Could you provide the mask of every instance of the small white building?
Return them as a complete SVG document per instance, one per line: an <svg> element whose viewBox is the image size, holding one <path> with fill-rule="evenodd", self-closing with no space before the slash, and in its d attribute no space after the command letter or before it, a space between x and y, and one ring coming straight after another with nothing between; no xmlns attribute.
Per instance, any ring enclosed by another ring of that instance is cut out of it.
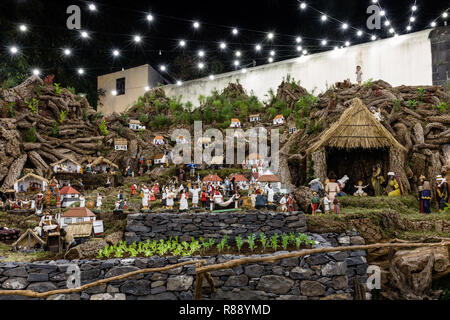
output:
<svg viewBox="0 0 450 320"><path fill-rule="evenodd" d="M114 138L115 150L118 151L126 151L128 150L127 145L127 140L122 138L116 138L115 140Z"/></svg>
<svg viewBox="0 0 450 320"><path fill-rule="evenodd" d="M37 175L30 173L18 180L14 183L14 189L16 193L23 192L29 193L31 192L35 193L42 192L42 193L46 191L48 186L49 181L46 179Z"/></svg>
<svg viewBox="0 0 450 320"><path fill-rule="evenodd" d="M153 140L153 145L163 145L165 144L164 139L162 136L156 136Z"/></svg>
<svg viewBox="0 0 450 320"><path fill-rule="evenodd" d="M165 164L167 159L167 156L164 154L159 154L155 156L153 160L154 165Z"/></svg>
<svg viewBox="0 0 450 320"><path fill-rule="evenodd" d="M60 189L60 193L61 207L64 208L70 207L76 203L80 202L80 198L79 200L81 194L75 189L69 185L70 186L64 186L64 187Z"/></svg>
<svg viewBox="0 0 450 320"><path fill-rule="evenodd" d="M283 125L285 123L285 119L283 115L280 114L280 115L275 116L274 120L273 118L273 124L276 125Z"/></svg>
<svg viewBox="0 0 450 320"><path fill-rule="evenodd" d="M140 121L141 120L137 120L131 119L129 122L129 128L135 131L141 130L145 130L146 128L146 126L142 125Z"/></svg>
<svg viewBox="0 0 450 320"><path fill-rule="evenodd" d="M88 166L90 166L92 170L98 173L100 172L104 172L116 170L120 170L118 166L107 159L103 157L97 157L92 163L87 165Z"/></svg>
<svg viewBox="0 0 450 320"><path fill-rule="evenodd" d="M82 208L78 207L74 207L65 212L61 217L60 222L63 226L64 225L75 223L92 222L96 221L96 217L94 213L91 212L88 208L84 207Z"/></svg>
<svg viewBox="0 0 450 320"><path fill-rule="evenodd" d="M235 182L240 189L247 190L249 189L249 180L244 176L240 174L234 174L229 177L230 182L234 177L235 181Z"/></svg>
<svg viewBox="0 0 450 320"><path fill-rule="evenodd" d="M241 127L241 123L239 119L235 118L233 118L231 119L230 128L239 128Z"/></svg>
<svg viewBox="0 0 450 320"><path fill-rule="evenodd" d="M260 114L253 114L255 115L250 115L249 117L249 121L253 123L253 122L257 122L261 121L261 119Z"/></svg>
<svg viewBox="0 0 450 320"><path fill-rule="evenodd" d="M258 177L258 181L263 188L264 188L269 184L271 185L275 192L280 192L281 190L281 181L277 176L270 172L265 172L262 176Z"/></svg>
<svg viewBox="0 0 450 320"><path fill-rule="evenodd" d="M57 162L51 164L52 169L54 173L76 173L80 174L82 171L82 167L80 164L73 160L68 158L65 158Z"/></svg>

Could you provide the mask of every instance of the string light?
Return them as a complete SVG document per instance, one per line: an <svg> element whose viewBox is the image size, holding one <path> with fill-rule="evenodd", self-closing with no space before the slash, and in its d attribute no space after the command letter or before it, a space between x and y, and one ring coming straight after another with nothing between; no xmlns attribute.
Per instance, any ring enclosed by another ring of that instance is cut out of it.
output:
<svg viewBox="0 0 450 320"><path fill-rule="evenodd" d="M442 17L446 19L448 17L448 13L446 12L445 11L442 15Z"/></svg>
<svg viewBox="0 0 450 320"><path fill-rule="evenodd" d="M301 52L303 48L301 47L303 46L297 46L296 50L299 52Z"/></svg>
<svg viewBox="0 0 450 320"><path fill-rule="evenodd" d="M168 70L167 69L165 65L161 65L160 68L160 70L164 72L164 71Z"/></svg>
<svg viewBox="0 0 450 320"><path fill-rule="evenodd" d="M225 42L221 42L219 46L221 50L222 48L222 50L226 49L227 46Z"/></svg>
<svg viewBox="0 0 450 320"><path fill-rule="evenodd" d="M385 16L386 14L385 10L381 10L380 12L380 16Z"/></svg>
<svg viewBox="0 0 450 320"><path fill-rule="evenodd" d="M198 62L198 68L200 69L204 69L204 63L200 62L199 64Z"/></svg>
<svg viewBox="0 0 450 320"><path fill-rule="evenodd" d="M18 53L19 51L19 49L15 46L13 46L9 48L10 53L14 55Z"/></svg>
<svg viewBox="0 0 450 320"><path fill-rule="evenodd" d="M386 25L384 26L389 26L390 25L390 21L388 20L386 20L384 24Z"/></svg>
<svg viewBox="0 0 450 320"><path fill-rule="evenodd" d="M149 13L148 15L147 13L146 19L150 22L152 22L154 19L153 15Z"/></svg>
<svg viewBox="0 0 450 320"><path fill-rule="evenodd" d="M79 75L83 75L85 73L84 69L80 68L77 70L77 71Z"/></svg>
<svg viewBox="0 0 450 320"><path fill-rule="evenodd" d="M305 10L307 6L308 5L304 2L301 2L300 4L300 8L303 10Z"/></svg>
<svg viewBox="0 0 450 320"><path fill-rule="evenodd" d="M237 35L239 32L237 28L233 28L232 33L233 35Z"/></svg>
<svg viewBox="0 0 450 320"><path fill-rule="evenodd" d="M277 53L273 50L270 51L270 56L275 56L276 54Z"/></svg>
<svg viewBox="0 0 450 320"><path fill-rule="evenodd" d="M323 22L327 20L328 18L324 13L321 17L321 21Z"/></svg>
<svg viewBox="0 0 450 320"><path fill-rule="evenodd" d="M240 65L240 61L239 60L235 60L233 64L235 65L233 66L237 66L236 67Z"/></svg>
<svg viewBox="0 0 450 320"><path fill-rule="evenodd" d="M371 38L372 41L374 41L378 38L374 35L372 35Z"/></svg>
<svg viewBox="0 0 450 320"><path fill-rule="evenodd" d="M39 76L40 74L40 70L36 68L32 70L33 75Z"/></svg>
<svg viewBox="0 0 450 320"><path fill-rule="evenodd" d="M200 27L200 23L197 21L196 20L193 24L193 26L195 29L199 29Z"/></svg>
<svg viewBox="0 0 450 320"><path fill-rule="evenodd" d="M235 55L237 56L235 57L241 57L242 54L241 51L236 51Z"/></svg>
<svg viewBox="0 0 450 320"><path fill-rule="evenodd" d="M327 44L327 40L322 40L321 43L322 46L325 46Z"/></svg>
<svg viewBox="0 0 450 320"><path fill-rule="evenodd" d="M343 30L347 30L348 28L349 27L347 23L343 23L345 24L342 24L342 28Z"/></svg>
<svg viewBox="0 0 450 320"><path fill-rule="evenodd" d="M215 76L214 75L210 75L209 78L210 80L214 80L215 78Z"/></svg>
<svg viewBox="0 0 450 320"><path fill-rule="evenodd" d="M410 18L410 22L415 22L416 18L413 16L411 17Z"/></svg>
<svg viewBox="0 0 450 320"><path fill-rule="evenodd" d="M270 63L274 62L274 60L271 56L270 58L269 56L268 61Z"/></svg>
<svg viewBox="0 0 450 320"><path fill-rule="evenodd" d="M301 37L297 37L296 39L296 43L301 43L302 42L302 38Z"/></svg>
<svg viewBox="0 0 450 320"><path fill-rule="evenodd" d="M183 84L181 80L179 80L176 82L177 86L182 86L182 84Z"/></svg>
<svg viewBox="0 0 450 320"><path fill-rule="evenodd" d="M114 57L118 57L120 54L119 50L115 49L112 51L112 53Z"/></svg>
<svg viewBox="0 0 450 320"><path fill-rule="evenodd" d="M433 21L432 23L431 21L431 25L430 23L431 27L433 27L433 28L437 26L435 25L437 25L435 21Z"/></svg>
<svg viewBox="0 0 450 320"><path fill-rule="evenodd" d="M262 46L259 44L258 43L255 47L255 50L259 52L260 51L262 50Z"/></svg>
<svg viewBox="0 0 450 320"><path fill-rule="evenodd" d="M271 32L267 34L267 38L270 40L272 40L274 37L274 33Z"/></svg>
<svg viewBox="0 0 450 320"><path fill-rule="evenodd" d="M185 47L186 45L186 41L184 40L180 40L179 43L180 48L181 47Z"/></svg>
<svg viewBox="0 0 450 320"><path fill-rule="evenodd" d="M409 24L406 28L407 31L410 31L412 28Z"/></svg>
<svg viewBox="0 0 450 320"><path fill-rule="evenodd" d="M70 56L72 52L71 51L71 50L67 48L63 50L64 55L66 56Z"/></svg>
<svg viewBox="0 0 450 320"><path fill-rule="evenodd" d="M205 56L205 52L203 50L199 50L198 55L200 57L204 57Z"/></svg>
<svg viewBox="0 0 450 320"><path fill-rule="evenodd" d="M134 38L133 37L135 43L140 43L142 41L142 37L138 35L135 35Z"/></svg>
<svg viewBox="0 0 450 320"><path fill-rule="evenodd" d="M360 37L362 36L363 32L360 30L357 31L357 36Z"/></svg>
<svg viewBox="0 0 450 320"><path fill-rule="evenodd" d="M415 5L413 5L411 9L414 13L417 9L417 6Z"/></svg>
<svg viewBox="0 0 450 320"><path fill-rule="evenodd" d="M85 39L89 37L89 33L87 31L83 31L79 34L81 34L81 37Z"/></svg>
<svg viewBox="0 0 450 320"><path fill-rule="evenodd" d="M94 3L90 3L88 6L89 10L93 12L97 10L96 5Z"/></svg>
<svg viewBox="0 0 450 320"><path fill-rule="evenodd" d="M28 29L26 25L23 24L19 26L19 30L22 32L26 32Z"/></svg>

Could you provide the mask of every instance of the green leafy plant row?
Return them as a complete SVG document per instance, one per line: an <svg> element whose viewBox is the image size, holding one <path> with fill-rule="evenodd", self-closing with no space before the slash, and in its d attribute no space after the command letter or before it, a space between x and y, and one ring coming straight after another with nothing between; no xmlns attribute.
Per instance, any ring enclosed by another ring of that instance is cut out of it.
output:
<svg viewBox="0 0 450 320"><path fill-rule="evenodd" d="M216 239L212 239L205 240L202 236L197 240L192 237L190 242L184 241L179 241L178 237L172 238L166 241L162 239L160 240L148 240L144 242L135 243L128 245L123 241L116 245L106 247L98 251L98 259L114 257L115 258L122 258L126 255L131 257L144 256L146 257L171 255L176 256L191 256L197 253L204 254L215 246L220 253L230 248L235 245L239 253L244 245L247 244L252 253L258 246L258 241L264 251L269 247L275 251L280 247L285 250L291 245L295 246L298 250L303 245L309 246L316 243L312 240L308 239L307 235L300 233L280 234L274 234L268 239L264 233L260 233L258 239L257 235L253 234L248 235L246 239L239 235L235 237L235 244L230 244L230 239L228 235L224 235L220 242L216 243Z"/></svg>

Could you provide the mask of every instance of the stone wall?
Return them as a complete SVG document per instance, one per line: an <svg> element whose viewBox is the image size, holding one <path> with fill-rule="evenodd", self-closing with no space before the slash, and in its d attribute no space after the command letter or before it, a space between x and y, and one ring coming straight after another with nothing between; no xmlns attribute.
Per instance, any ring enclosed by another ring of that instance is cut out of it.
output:
<svg viewBox="0 0 450 320"><path fill-rule="evenodd" d="M306 218L304 214L300 212L291 213L287 216L281 213L256 211L245 212L211 213L212 212L202 213L176 214L172 213L148 214L136 214L128 215L128 219L126 228L125 239L128 243L144 241L148 239L167 239L171 237L179 236L180 240L189 240L193 237L198 239L199 237L220 239L225 235L229 235L231 240L238 235L245 237L251 233L258 234L263 231L268 237L276 233L306 232Z"/></svg>
<svg viewBox="0 0 450 320"><path fill-rule="evenodd" d="M361 283L365 283L367 267L365 250L351 252L337 252L312 255L301 258L285 259L272 263L250 264L212 272L217 291L212 295L205 280L202 299L297 300L340 299L353 299L353 282L355 278ZM41 292L67 287L67 275L68 264L75 264L81 269L81 285L98 280L145 268L160 267L202 257L179 258L175 257L151 257L149 258L69 261L63 260L34 263L0 263L0 286L3 290L26 289ZM91 288L83 292L66 295L56 295L48 298L55 300L192 300L195 281L195 266L191 265L160 273L141 274L129 279L110 283ZM359 245L365 242L355 231L340 235L336 234L309 234L318 243L316 247L324 247L344 245ZM223 255L215 257L204 257L209 265L239 258L238 256ZM12 296L0 296L0 300L11 299L24 299L24 297Z"/></svg>

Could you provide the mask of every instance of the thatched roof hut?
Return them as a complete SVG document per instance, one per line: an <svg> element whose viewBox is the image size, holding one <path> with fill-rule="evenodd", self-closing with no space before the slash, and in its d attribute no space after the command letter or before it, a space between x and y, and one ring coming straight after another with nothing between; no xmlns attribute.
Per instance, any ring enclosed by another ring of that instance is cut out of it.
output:
<svg viewBox="0 0 450 320"><path fill-rule="evenodd" d="M335 123L319 137L318 141L311 145L306 151L308 164L307 168L312 167L314 176L324 181L331 170L341 177L347 174L355 184L359 180L369 183L373 165L382 165L382 174L386 175L388 171L393 171L400 177L403 184L409 191L409 183L404 169L406 165L404 161L406 150L357 97L352 102L350 107L344 111L339 120Z"/></svg>
<svg viewBox="0 0 450 320"><path fill-rule="evenodd" d="M19 239L12 244L12 248L17 251L27 250L31 250L37 248L42 248L45 244L45 242L34 232L30 229L29 229L19 237Z"/></svg>
<svg viewBox="0 0 450 320"><path fill-rule="evenodd" d="M115 164L109 160L103 157L98 157L98 158L94 160L91 164L92 167L95 167L99 165L105 164L111 167L113 167L117 169L119 169L119 166Z"/></svg>
<svg viewBox="0 0 450 320"><path fill-rule="evenodd" d="M346 149L373 149L396 148L406 152L406 150L391 134L374 116L362 102L360 99L356 98L352 101L351 107L346 110L341 116L338 122L334 123L327 131L323 133L319 140L305 151L309 154L323 147L328 147Z"/></svg>

